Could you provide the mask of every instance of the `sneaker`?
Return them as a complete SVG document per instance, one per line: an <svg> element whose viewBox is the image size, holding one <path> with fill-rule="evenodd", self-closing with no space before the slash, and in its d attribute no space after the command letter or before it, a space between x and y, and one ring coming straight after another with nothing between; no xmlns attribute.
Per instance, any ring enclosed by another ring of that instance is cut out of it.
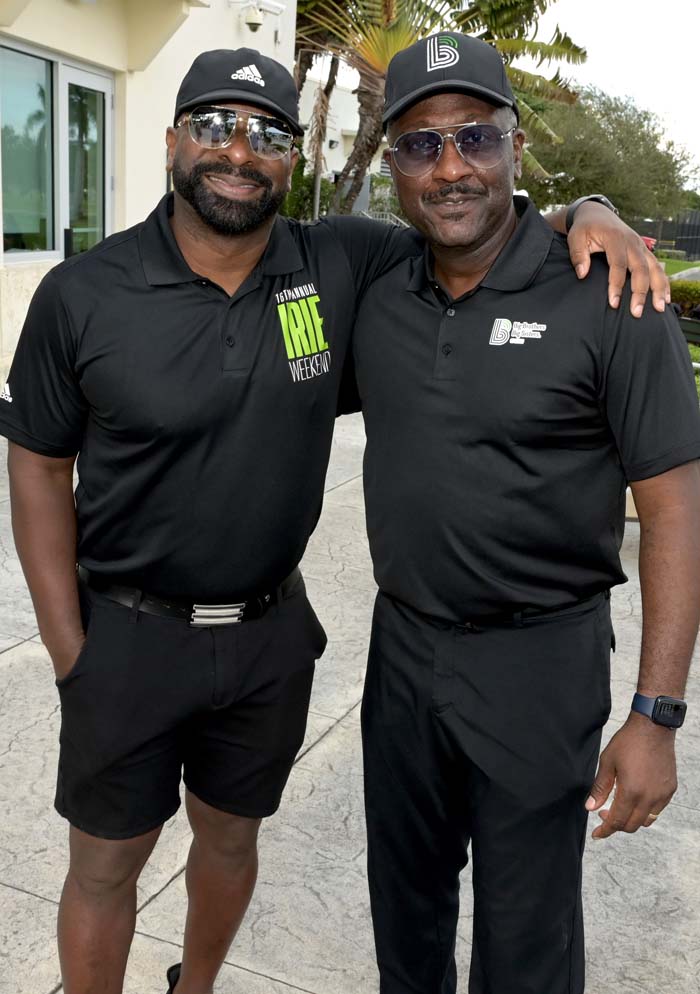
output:
<svg viewBox="0 0 700 994"><path fill-rule="evenodd" d="M181 964L179 963L172 966L168 969L166 974L169 986L166 994L173 994L180 977Z"/></svg>

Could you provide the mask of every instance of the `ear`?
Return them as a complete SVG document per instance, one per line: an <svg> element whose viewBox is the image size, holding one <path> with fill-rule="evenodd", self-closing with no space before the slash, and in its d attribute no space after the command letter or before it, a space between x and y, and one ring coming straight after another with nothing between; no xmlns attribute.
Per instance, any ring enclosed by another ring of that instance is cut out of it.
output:
<svg viewBox="0 0 700 994"><path fill-rule="evenodd" d="M287 192L291 192L293 174L298 164L300 157L300 153L296 146L293 146L290 151L290 163L286 188Z"/></svg>
<svg viewBox="0 0 700 994"><path fill-rule="evenodd" d="M514 179L520 179L522 175L522 166L523 152L526 136L525 132L521 129L517 129L513 135L513 148L514 170Z"/></svg>
<svg viewBox="0 0 700 994"><path fill-rule="evenodd" d="M178 130L173 127L168 127L165 135L167 150L166 171L171 172L172 171L175 152L178 140Z"/></svg>

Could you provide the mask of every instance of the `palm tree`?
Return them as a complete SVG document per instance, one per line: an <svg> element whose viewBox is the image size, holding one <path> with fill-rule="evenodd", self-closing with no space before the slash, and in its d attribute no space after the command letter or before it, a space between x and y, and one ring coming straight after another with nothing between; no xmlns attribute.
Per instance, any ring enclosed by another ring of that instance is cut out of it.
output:
<svg viewBox="0 0 700 994"><path fill-rule="evenodd" d="M359 125L352 152L338 180L334 208L338 213L349 213L356 199L371 161L381 142L383 133L381 119L386 71L391 58L399 51L438 30L458 30L473 34L496 46L504 58L520 104L523 123L533 134L555 140L555 136L536 111L542 100L575 101L576 95L558 75L551 79L512 68L509 63L517 55L535 55L541 64L554 59L577 63L585 60L586 52L558 29L549 44L526 38L551 0L477 0L459 12L449 0L355 0L343 5L327 0L307 0L303 5L303 20L297 30L298 40L310 51L330 51L358 72ZM526 169L543 174L542 168L529 154L526 158Z"/></svg>

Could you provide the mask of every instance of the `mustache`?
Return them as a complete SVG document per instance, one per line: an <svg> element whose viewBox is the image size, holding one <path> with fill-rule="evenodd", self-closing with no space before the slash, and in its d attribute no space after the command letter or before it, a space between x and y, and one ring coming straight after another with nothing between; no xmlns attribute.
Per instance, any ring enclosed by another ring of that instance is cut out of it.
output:
<svg viewBox="0 0 700 994"><path fill-rule="evenodd" d="M438 203L441 201L457 194L476 196L484 196L485 192L482 188L478 188L464 183L454 183L452 184L447 184L434 191L425 193L422 200L427 203Z"/></svg>
<svg viewBox="0 0 700 994"><path fill-rule="evenodd" d="M237 168L223 162L209 164L202 162L193 166L190 175L191 182L196 182L208 174L212 175L217 174L234 176L238 178L255 182L266 190L271 192L273 184L269 177L250 166L244 165Z"/></svg>

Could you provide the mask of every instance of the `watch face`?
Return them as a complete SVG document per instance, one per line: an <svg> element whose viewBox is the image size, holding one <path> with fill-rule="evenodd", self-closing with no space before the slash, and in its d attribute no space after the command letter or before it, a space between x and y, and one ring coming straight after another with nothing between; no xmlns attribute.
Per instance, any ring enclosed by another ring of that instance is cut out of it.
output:
<svg viewBox="0 0 700 994"><path fill-rule="evenodd" d="M653 712L652 719L655 723L663 725L670 728L677 728L681 727L684 721L687 709L686 703L673 698L660 696L656 700Z"/></svg>

